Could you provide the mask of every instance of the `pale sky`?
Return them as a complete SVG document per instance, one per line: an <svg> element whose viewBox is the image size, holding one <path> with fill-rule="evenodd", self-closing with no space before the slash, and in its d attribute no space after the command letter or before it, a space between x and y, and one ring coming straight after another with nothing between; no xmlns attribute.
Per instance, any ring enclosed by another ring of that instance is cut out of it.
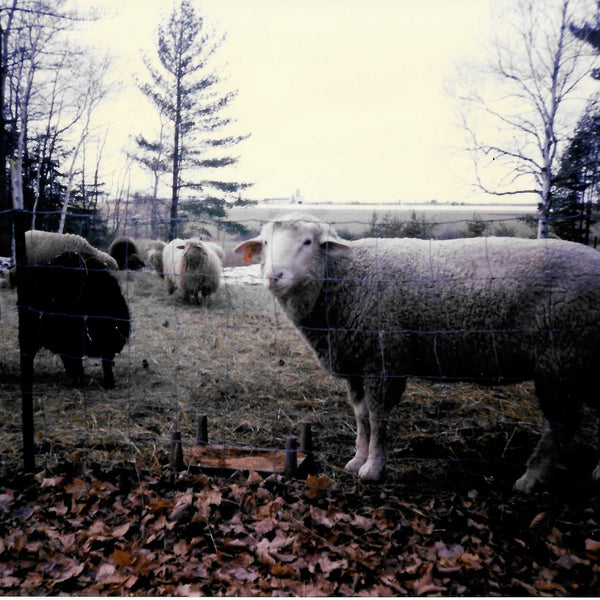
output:
<svg viewBox="0 0 600 600"><path fill-rule="evenodd" d="M256 183L246 194L250 198L289 197L298 189L307 202L427 202L433 199L444 202L486 200L465 185L471 176L469 157L457 151L463 137L450 99L444 90L446 79L454 77L454 65L479 53L489 27L489 0L200 0L202 13L228 36L218 55L225 62L229 88L240 90L230 113L237 119L237 132L252 135L234 150L241 158L234 177ZM146 110L146 100L133 87L133 72L144 73L140 52L155 53L155 30L161 14L169 14L171 0L78 0L79 4L111 7L116 16L93 26L88 39L100 48L107 44L121 60L119 73L125 87L103 114L111 121L109 137L111 156L116 156L130 134L151 133L154 112ZM142 186L136 174L132 173L132 189Z"/></svg>

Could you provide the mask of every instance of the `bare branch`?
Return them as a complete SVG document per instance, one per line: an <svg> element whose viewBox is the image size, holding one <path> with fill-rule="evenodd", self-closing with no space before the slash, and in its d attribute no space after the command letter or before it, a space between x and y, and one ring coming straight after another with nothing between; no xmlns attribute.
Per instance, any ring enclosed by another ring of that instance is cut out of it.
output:
<svg viewBox="0 0 600 600"><path fill-rule="evenodd" d="M569 24L573 22L575 9L588 0L553 0L543 3L526 0L517 0L510 12L504 12L496 22L493 41L486 61L479 66L476 85L467 85L467 91L458 97L463 126L470 141L469 147L474 163L475 185L486 193L501 196L535 193L540 196L540 236L547 236L547 220L550 203L550 192L557 159L577 120L578 91L595 64L583 50L583 42L570 33Z"/></svg>

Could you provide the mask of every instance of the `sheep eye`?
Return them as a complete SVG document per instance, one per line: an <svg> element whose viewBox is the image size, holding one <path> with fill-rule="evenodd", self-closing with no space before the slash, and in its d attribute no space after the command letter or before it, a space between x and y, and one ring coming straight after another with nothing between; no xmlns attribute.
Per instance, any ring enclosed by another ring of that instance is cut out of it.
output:
<svg viewBox="0 0 600 600"><path fill-rule="evenodd" d="M306 239L304 243L304 246L310 246L312 242L312 240L310 239Z"/></svg>

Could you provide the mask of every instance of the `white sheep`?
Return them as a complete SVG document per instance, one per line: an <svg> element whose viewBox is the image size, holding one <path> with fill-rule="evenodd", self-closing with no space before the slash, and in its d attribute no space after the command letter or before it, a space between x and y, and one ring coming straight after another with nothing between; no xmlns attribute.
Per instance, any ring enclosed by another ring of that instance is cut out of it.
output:
<svg viewBox="0 0 600 600"><path fill-rule="evenodd" d="M379 480L385 473L384 437L389 414L405 390L407 377L421 377L433 380L508 383L532 379L547 423L542 436L527 464L527 472L514 484L518 491L529 492L546 477L563 441L570 439L577 422L578 407L583 400L597 404L597 379L595 374L600 356L600 258L595 250L573 243L556 240L529 240L509 238L484 238L438 241L407 239L366 239L350 242L340 239L331 227L309 216L291 215L266 223L258 237L244 242L234 250L249 259L261 251L263 280L316 355L323 367L347 382L357 421L356 455L345 466L365 480ZM592 476L600 480L600 464Z"/></svg>
<svg viewBox="0 0 600 600"><path fill-rule="evenodd" d="M117 270L118 266L116 260L106 253L99 250L90 244L87 240L80 236L75 234L62 234L51 232L36 230L30 230L25 232L27 260L28 264L33 265L46 263L65 252L76 252L85 257L94 257L110 269Z"/></svg>
<svg viewBox="0 0 600 600"><path fill-rule="evenodd" d="M181 240L175 239L168 243L163 250L163 267L168 293L173 294L176 289L180 289L183 299L200 302L199 293L203 299L216 292L220 285L222 277L222 264L221 260L213 248L214 244L196 239Z"/></svg>
<svg viewBox="0 0 600 600"><path fill-rule="evenodd" d="M163 252L166 244L159 240L149 242L147 249L147 258L148 262L159 275L163 277L164 268L163 263Z"/></svg>

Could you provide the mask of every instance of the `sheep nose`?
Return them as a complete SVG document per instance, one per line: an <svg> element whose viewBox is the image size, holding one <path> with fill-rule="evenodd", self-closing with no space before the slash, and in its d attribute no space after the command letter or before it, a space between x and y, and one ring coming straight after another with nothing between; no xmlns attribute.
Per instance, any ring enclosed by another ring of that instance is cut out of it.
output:
<svg viewBox="0 0 600 600"><path fill-rule="evenodd" d="M283 271L278 271L268 275L267 278L268 288L270 289L274 287L277 283L284 276Z"/></svg>

